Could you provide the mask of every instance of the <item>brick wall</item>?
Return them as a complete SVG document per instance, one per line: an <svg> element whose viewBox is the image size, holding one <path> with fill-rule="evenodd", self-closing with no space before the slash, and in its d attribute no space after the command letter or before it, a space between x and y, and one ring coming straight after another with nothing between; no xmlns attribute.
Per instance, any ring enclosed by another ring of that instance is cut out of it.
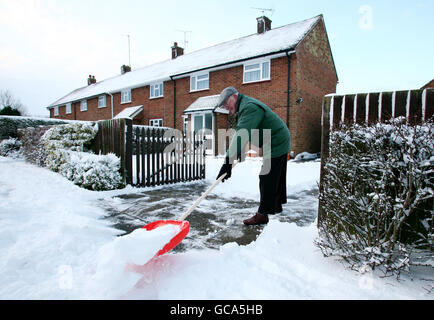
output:
<svg viewBox="0 0 434 320"><path fill-rule="evenodd" d="M296 118L295 125L291 131L293 144L292 147L296 154L303 151L312 152L319 152L321 148L321 125L322 103L324 95L336 92L337 76L334 68L332 56L323 21L321 19L309 35L302 41L297 49L296 79L297 85L295 93L292 95L291 110L292 119ZM300 104L296 102L298 98L304 99Z"/></svg>

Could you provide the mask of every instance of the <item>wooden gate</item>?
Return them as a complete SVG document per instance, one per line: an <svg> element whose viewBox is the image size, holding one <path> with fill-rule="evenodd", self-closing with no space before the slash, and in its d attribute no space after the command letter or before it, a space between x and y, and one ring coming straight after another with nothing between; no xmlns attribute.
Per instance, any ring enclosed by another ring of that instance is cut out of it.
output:
<svg viewBox="0 0 434 320"><path fill-rule="evenodd" d="M124 184L129 184L135 186L153 186L201 179L205 179L205 138L183 133L174 129L132 125L132 121L128 119L115 119L111 120L98 121L98 132L95 138L93 148L94 152L104 154L111 152L116 154L121 160L121 166L120 170L124 180Z"/></svg>

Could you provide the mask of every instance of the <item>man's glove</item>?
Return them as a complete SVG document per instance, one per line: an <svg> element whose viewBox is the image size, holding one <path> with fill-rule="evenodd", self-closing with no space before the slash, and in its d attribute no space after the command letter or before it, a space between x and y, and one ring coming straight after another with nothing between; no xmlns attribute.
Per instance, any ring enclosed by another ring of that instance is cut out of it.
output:
<svg viewBox="0 0 434 320"><path fill-rule="evenodd" d="M231 177L232 164L229 163L229 158L226 158L224 163L221 168L219 173L216 179L217 180L224 174L226 173L226 176L222 179L222 183L223 182Z"/></svg>

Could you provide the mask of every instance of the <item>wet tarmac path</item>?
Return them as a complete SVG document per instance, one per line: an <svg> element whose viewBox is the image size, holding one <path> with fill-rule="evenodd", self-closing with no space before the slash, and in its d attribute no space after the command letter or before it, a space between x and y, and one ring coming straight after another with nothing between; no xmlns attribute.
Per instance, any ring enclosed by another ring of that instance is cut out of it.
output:
<svg viewBox="0 0 434 320"><path fill-rule="evenodd" d="M221 197L211 192L187 218L190 223L190 230L188 236L173 250L178 252L193 248L212 248L217 249L222 245L229 242L235 242L242 246L253 242L261 232L264 226L246 226L241 222L255 213L259 205L258 201L247 200L235 197L231 198ZM118 196L109 200L101 200L99 205L107 211L106 219L112 222L113 226L128 233L153 221L165 219L176 219L184 213L201 195L211 185L205 181L199 181L192 183L182 183L155 188L135 193ZM318 189L315 185L311 190L305 190L295 194L288 193L287 204L283 205L283 212L275 215L270 216L270 220L278 219L283 222L292 222L300 226L305 226L314 222L317 216L318 204Z"/></svg>

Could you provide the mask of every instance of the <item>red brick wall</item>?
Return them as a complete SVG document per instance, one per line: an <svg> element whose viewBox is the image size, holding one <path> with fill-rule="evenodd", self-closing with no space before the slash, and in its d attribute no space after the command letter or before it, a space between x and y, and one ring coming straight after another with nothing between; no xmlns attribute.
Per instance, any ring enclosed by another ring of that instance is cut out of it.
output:
<svg viewBox="0 0 434 320"><path fill-rule="evenodd" d="M297 48L296 81L297 85L295 91L292 95L291 119L295 119L295 124L292 128L291 132L292 138L292 148L296 154L303 151L312 152L319 152L321 148L321 125L322 103L324 95L336 92L337 76L335 71L330 47L325 30L324 24L321 19L310 34L301 42ZM299 98L304 100L300 103L294 102Z"/></svg>

